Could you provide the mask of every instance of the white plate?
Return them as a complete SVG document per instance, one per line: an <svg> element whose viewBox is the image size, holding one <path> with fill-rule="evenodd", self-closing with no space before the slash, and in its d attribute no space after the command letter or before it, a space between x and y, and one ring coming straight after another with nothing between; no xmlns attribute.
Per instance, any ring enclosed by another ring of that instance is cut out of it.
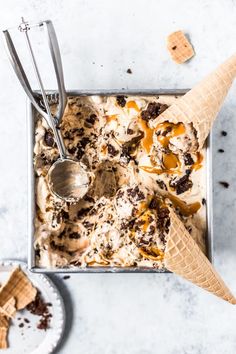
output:
<svg viewBox="0 0 236 354"><path fill-rule="evenodd" d="M0 261L0 284L2 285L8 277L10 272L15 266L19 265L29 278L37 289L39 289L43 297L44 301L53 304L49 308L52 317L50 323L50 328L45 331L37 329L37 323L39 322L40 316L32 315L29 311L23 310L17 312L15 317L11 322L8 337L9 348L0 352L11 354L49 354L53 352L62 337L65 323L65 310L63 301L57 289L50 279L45 275L32 273L27 270L27 265L23 262L8 260ZM30 323L25 323L24 318L28 319ZM19 325L24 322L24 327L20 328Z"/></svg>

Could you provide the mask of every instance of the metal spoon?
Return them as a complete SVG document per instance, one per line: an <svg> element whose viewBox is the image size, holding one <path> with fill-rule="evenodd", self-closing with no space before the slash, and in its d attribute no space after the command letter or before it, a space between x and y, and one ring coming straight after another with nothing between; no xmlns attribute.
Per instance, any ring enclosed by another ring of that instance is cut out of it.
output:
<svg viewBox="0 0 236 354"><path fill-rule="evenodd" d="M63 116L67 101L67 97L65 89L61 58L55 31L51 21L43 21L35 26L44 27L46 32L57 81L59 97L59 103L56 115L53 117L44 87L42 81L29 37L28 32L32 27L22 18L22 22L18 28L25 36L35 74L40 88L44 105L44 109L42 109L37 101L38 95L32 90L10 35L8 30L3 31L7 50L11 62L16 74L26 93L34 106L47 122L53 132L58 149L60 157L51 167L48 172L48 184L52 193L60 198L71 202L75 202L82 198L87 192L89 184L89 175L78 161L73 160L67 153L59 127Z"/></svg>

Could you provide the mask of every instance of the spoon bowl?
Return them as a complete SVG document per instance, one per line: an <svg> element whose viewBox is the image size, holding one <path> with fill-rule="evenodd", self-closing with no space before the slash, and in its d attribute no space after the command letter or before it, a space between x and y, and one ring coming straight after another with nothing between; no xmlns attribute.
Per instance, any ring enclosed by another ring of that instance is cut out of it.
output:
<svg viewBox="0 0 236 354"><path fill-rule="evenodd" d="M75 202L79 200L87 193L89 184L89 178L88 174L79 162L68 158L64 159L58 159L51 167L48 172L48 184L50 189L53 194L62 199L69 202Z"/></svg>

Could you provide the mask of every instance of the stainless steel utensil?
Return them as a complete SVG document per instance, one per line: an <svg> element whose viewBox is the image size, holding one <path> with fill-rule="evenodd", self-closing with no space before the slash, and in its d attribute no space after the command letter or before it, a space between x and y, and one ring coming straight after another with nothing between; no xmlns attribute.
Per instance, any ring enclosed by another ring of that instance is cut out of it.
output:
<svg viewBox="0 0 236 354"><path fill-rule="evenodd" d="M3 31L6 46L9 57L16 74L19 80L30 100L36 109L44 118L53 132L58 149L60 157L50 168L48 174L48 184L51 191L57 196L67 201L77 201L85 195L87 191L89 183L89 178L88 174L80 163L70 158L66 150L60 130L60 124L63 116L67 101L67 95L65 90L64 81L61 58L55 30L51 21L44 21L32 26L22 18L22 23L17 28L24 34L35 74L41 93L43 102L43 106L39 104L39 97L33 92L14 45L8 29ZM52 115L50 107L41 77L28 33L31 28L36 26L41 27L46 31L48 41L57 81L59 98L59 102L56 114Z"/></svg>

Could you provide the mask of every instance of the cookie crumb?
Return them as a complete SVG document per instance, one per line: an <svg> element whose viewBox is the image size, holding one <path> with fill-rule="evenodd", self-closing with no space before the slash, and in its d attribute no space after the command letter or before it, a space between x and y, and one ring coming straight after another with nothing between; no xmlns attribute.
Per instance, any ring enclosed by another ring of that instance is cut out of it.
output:
<svg viewBox="0 0 236 354"><path fill-rule="evenodd" d="M227 132L225 131L221 131L221 135L223 136L227 136Z"/></svg>
<svg viewBox="0 0 236 354"><path fill-rule="evenodd" d="M219 184L223 186L224 188L228 189L229 187L229 183L224 181L219 181Z"/></svg>

